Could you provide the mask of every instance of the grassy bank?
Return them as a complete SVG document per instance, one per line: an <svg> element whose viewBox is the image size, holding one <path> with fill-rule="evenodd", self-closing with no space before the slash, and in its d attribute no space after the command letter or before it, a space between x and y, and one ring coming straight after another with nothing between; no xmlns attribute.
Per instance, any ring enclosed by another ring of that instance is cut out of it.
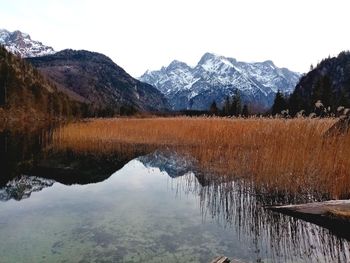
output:
<svg viewBox="0 0 350 263"><path fill-rule="evenodd" d="M61 150L67 149L78 152L110 153L117 152L128 154L139 151L141 147L149 151L159 148L169 148L182 152L190 154L197 159L201 168L221 176L247 179L260 186L260 191L274 192L285 191L292 193L315 193L324 194L331 198L347 197L350 191L350 136L324 138L323 133L337 120L333 119L294 119L290 120L257 118L249 119L197 118L152 118L148 119L98 119L80 123L74 123L57 130L54 135L54 148Z"/></svg>

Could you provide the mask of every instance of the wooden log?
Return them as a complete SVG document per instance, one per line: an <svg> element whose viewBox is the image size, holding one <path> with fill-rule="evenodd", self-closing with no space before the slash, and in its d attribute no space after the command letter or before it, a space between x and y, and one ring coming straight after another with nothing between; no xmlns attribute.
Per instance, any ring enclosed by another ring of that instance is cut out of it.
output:
<svg viewBox="0 0 350 263"><path fill-rule="evenodd" d="M232 259L234 260L231 260L228 258L224 256L219 256L217 257L210 262L211 263L245 263L243 262L238 260Z"/></svg>
<svg viewBox="0 0 350 263"><path fill-rule="evenodd" d="M350 240L350 200L333 200L329 201L319 202L295 205L275 206L267 206L266 208L276 212L278 212L304 220L321 226L330 230L335 234L340 237L347 238L345 239Z"/></svg>
<svg viewBox="0 0 350 263"><path fill-rule="evenodd" d="M217 257L210 262L211 263L230 263L230 261L227 257L223 256L218 256L220 257Z"/></svg>

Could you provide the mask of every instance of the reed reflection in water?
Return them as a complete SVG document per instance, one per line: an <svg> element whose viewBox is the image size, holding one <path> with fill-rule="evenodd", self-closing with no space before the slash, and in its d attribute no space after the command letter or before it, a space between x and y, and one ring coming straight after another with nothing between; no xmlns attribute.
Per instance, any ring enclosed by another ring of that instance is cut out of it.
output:
<svg viewBox="0 0 350 263"><path fill-rule="evenodd" d="M245 240L250 239L255 245L256 253L261 255L260 259L267 256L267 262L350 262L350 242L343 238L338 237L329 230L308 222L272 211L265 208L266 204L274 203L281 197L275 197L271 195L265 196L257 193L252 185L243 181L219 182L209 180L207 185L201 185L196 179L194 174L182 178L175 187L177 194L193 193L199 196L200 204L200 208L203 220L213 219L220 225L230 231L234 230L239 235L239 239Z"/></svg>
<svg viewBox="0 0 350 263"><path fill-rule="evenodd" d="M184 195L191 201L190 211L192 215L190 219L184 215L184 222L170 221L176 226L191 220L194 230L198 225L206 234L192 231L192 235L203 236L218 231L221 236L212 234L209 239L217 238L210 248L229 256L236 257L246 261L259 260L266 262L350 262L349 242L334 235L328 230L310 223L266 210L264 205L285 202L301 202L317 198L306 194L299 197L285 195L279 192L269 192L255 186L246 180L234 180L203 172L196 165L196 160L187 155L182 155L169 150L165 153L161 151L127 162L138 154L149 151L156 146L139 148L131 144L126 145L120 144L120 149L116 148L107 155L73 152L68 149L52 148L50 133L43 132L36 140L29 139L17 144L22 141L15 136L7 134L6 145L10 152L16 152L14 162L18 164L35 155L31 166L26 170L29 175L35 175L37 164L46 164L45 168L52 168L50 173L41 172L40 176L57 179L58 182L63 174L54 174L58 167L70 167L78 173L73 182L66 184L88 184L84 186L66 186L54 184L52 191L42 192L35 198L38 203L37 215L30 215L39 219L46 217L53 220L74 220L65 213L60 214L58 210L46 211L47 205L69 211L73 208L79 215L71 225L80 225L83 215L88 219L90 214L85 211L97 209L102 205L108 209L99 212L108 219L118 216L119 207L113 200L124 200L125 222L131 222L136 218L128 218L128 211L132 211L140 218L148 218L147 210L134 211L135 200L140 201L138 195L130 184L130 180L144 186L143 198L152 197L152 202L147 206L157 208L157 216L152 215L152 225L164 224L164 219L171 220L168 215L162 213L180 213L188 210L177 210L186 202L180 197ZM194 251L202 245L198 240L194 243L187 239L186 230L169 241L171 244L186 241L187 246L193 246L187 251ZM164 174L154 173L153 167L165 172L171 191L177 197L172 200L164 191ZM92 169L96 166L116 170L123 168L110 178L111 173L107 173L105 168L103 175L96 177L96 173L101 173L101 169ZM117 242L123 242L127 236L119 236L112 232L108 232ZM104 229L110 226L99 220L93 223ZM126 225L110 225L112 230L124 229ZM20 209L13 205L10 214L17 215ZM175 247L168 245L167 253L176 254ZM123 165L116 169L116 160L123 160ZM81 167L88 167L90 174L82 173ZM33 152L25 141L34 142ZM65 226L57 223L57 228L64 232ZM71 196L64 203L61 199L63 195ZM92 197L87 194L88 188L96 194ZM46 193L52 196L49 204L45 197ZM118 153L128 152L127 156L118 157ZM86 229L87 236L93 233L91 229ZM126 251L133 249L127 246L122 248ZM10 231L2 225L3 232ZM146 232L157 230L149 227ZM36 223L31 221L26 221L27 225ZM28 200L23 206L30 205ZM41 142L45 142L43 151ZM25 219L26 213L20 214ZM122 166L127 163L126 170ZM163 194L160 199L159 190ZM23 230L31 226L25 225ZM49 232L51 227L45 226ZM154 247L156 255L158 247ZM32 200L32 195L27 198ZM159 209L160 206L167 210ZM162 243L152 236L157 242ZM150 176L144 176L147 172ZM152 184L148 181L152 178ZM38 243L43 241L38 239Z"/></svg>

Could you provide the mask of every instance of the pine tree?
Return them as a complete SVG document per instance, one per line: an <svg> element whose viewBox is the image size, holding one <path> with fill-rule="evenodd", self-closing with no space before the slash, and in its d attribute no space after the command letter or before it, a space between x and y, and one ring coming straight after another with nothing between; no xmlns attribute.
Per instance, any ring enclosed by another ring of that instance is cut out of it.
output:
<svg viewBox="0 0 350 263"><path fill-rule="evenodd" d="M298 93L293 93L290 97L287 103L289 107L289 114L290 112L291 116L295 116L296 114L302 110L304 110L306 114L309 114L312 110L312 109L311 105L305 103L305 102L302 96Z"/></svg>
<svg viewBox="0 0 350 263"><path fill-rule="evenodd" d="M0 106L6 105L7 101L7 78L8 74L7 69L7 65L6 63L2 63L4 64L0 65Z"/></svg>
<svg viewBox="0 0 350 263"><path fill-rule="evenodd" d="M217 115L218 113L218 108L216 103L215 100L214 100L211 105L210 108L210 113L213 115Z"/></svg>
<svg viewBox="0 0 350 263"><path fill-rule="evenodd" d="M274 103L272 107L272 115L280 114L281 112L282 111L287 109L287 102L283 94L278 90L275 97Z"/></svg>
<svg viewBox="0 0 350 263"><path fill-rule="evenodd" d="M342 88L344 89L341 89L338 101L337 102L337 106L343 106L347 108L349 108L350 106L350 100L349 95L346 91L346 88ZM348 90L350 90L349 88Z"/></svg>
<svg viewBox="0 0 350 263"><path fill-rule="evenodd" d="M249 112L248 107L245 103L242 110L242 116L246 118L249 116Z"/></svg>
<svg viewBox="0 0 350 263"><path fill-rule="evenodd" d="M223 109L223 115L225 116L229 116L230 114L230 106L231 108L229 96L227 96L225 100L225 103Z"/></svg>
<svg viewBox="0 0 350 263"><path fill-rule="evenodd" d="M331 107L332 109L336 108L334 95L332 91L331 82L328 76L326 75L325 75L318 80L313 91L312 98L312 102L313 104L320 100L324 106L326 108Z"/></svg>
<svg viewBox="0 0 350 263"><path fill-rule="evenodd" d="M239 116L241 114L242 110L242 106L240 94L238 90L236 90L235 94L233 96L231 105L230 114L231 115L235 116Z"/></svg>

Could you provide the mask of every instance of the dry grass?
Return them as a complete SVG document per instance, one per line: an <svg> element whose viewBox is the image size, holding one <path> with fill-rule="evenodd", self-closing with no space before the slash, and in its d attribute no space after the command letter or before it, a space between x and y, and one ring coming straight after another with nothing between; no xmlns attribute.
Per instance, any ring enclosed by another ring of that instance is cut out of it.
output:
<svg viewBox="0 0 350 263"><path fill-rule="evenodd" d="M182 152L189 153L197 159L202 169L213 171L220 176L233 176L241 178L246 178L262 186L262 190L288 191L292 193L319 192L327 194L334 198L348 196L350 187L350 136L345 136L325 139L322 135L336 120L332 119L294 119L290 120L278 119L264 119L260 118L246 119L200 118L185 118L119 119L98 119L83 123L70 124L56 131L54 135L55 148L61 150L68 149L79 152L97 152L105 153L118 152L131 155L141 149L150 150L166 147Z"/></svg>

